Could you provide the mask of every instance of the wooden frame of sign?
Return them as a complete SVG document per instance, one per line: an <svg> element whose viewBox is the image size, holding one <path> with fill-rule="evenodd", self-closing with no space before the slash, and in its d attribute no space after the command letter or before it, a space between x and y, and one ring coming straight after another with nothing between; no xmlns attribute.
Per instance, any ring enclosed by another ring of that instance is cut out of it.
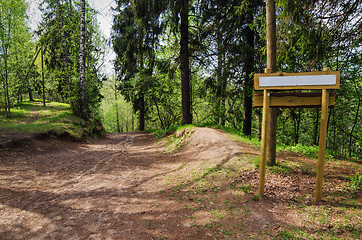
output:
<svg viewBox="0 0 362 240"><path fill-rule="evenodd" d="M259 177L259 195L263 195L265 182L266 156L267 144L266 137L268 130L268 117L270 107L321 107L320 135L319 140L318 165L316 183L315 203L317 203L321 200L321 196L323 180L325 155L328 114L328 108L334 105L334 94L330 95L328 89L340 89L340 71L332 71L328 68L323 68L324 71L297 73L286 73L282 72L274 73L269 73L270 69L265 69L265 74L258 73L254 75L254 86L255 90L263 90L263 96L254 96L254 102L256 102L256 107L263 107L262 137L261 142L261 155ZM312 93L270 93L270 90L322 90L322 94L318 96Z"/></svg>
<svg viewBox="0 0 362 240"><path fill-rule="evenodd" d="M270 103L269 107L272 108L320 108L322 103L322 93L284 93L276 92L278 93L270 92ZM263 108L263 93L254 93L254 108ZM329 108L333 108L335 104L335 94L331 92L329 95Z"/></svg>
<svg viewBox="0 0 362 240"><path fill-rule="evenodd" d="M265 74L257 73L254 76L254 85L255 90L292 90L325 89L339 89L340 85L340 75L339 71L317 71L313 72L293 73L278 72L276 73L263 73Z"/></svg>

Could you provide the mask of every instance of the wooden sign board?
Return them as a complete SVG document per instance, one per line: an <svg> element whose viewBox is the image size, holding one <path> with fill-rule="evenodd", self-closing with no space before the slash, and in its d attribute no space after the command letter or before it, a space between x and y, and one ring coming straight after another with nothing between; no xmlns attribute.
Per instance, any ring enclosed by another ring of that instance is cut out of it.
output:
<svg viewBox="0 0 362 240"><path fill-rule="evenodd" d="M255 90L280 90L317 89L340 89L340 71L315 71L313 72L291 73L280 72L276 73L256 73L254 76L254 86Z"/></svg>
<svg viewBox="0 0 362 240"><path fill-rule="evenodd" d="M270 93L270 100L269 107L274 108L320 108L322 104L322 93ZM263 107L263 94L256 93L254 96L254 107L259 108ZM334 107L335 103L335 96L332 92L329 95L329 108Z"/></svg>
<svg viewBox="0 0 362 240"><path fill-rule="evenodd" d="M270 73L271 69L266 67L265 74L258 73L254 75L254 86L255 90L263 90L263 95L257 95L254 99L254 106L259 107L263 107L262 136L261 143L261 154L259 178L259 195L263 195L264 191L266 160L266 155L268 144L266 140L268 131L269 111L270 107L307 107L314 106L321 107L320 135L319 140L318 165L316 183L315 203L319 203L321 199L325 157L328 115L328 107L333 106L335 100L334 95L330 95L328 89L340 89L340 71L332 71L328 68L324 68L325 71L296 73L286 73L282 72L276 73ZM312 93L271 93L270 90L311 90L314 89L322 89L322 95L311 96Z"/></svg>

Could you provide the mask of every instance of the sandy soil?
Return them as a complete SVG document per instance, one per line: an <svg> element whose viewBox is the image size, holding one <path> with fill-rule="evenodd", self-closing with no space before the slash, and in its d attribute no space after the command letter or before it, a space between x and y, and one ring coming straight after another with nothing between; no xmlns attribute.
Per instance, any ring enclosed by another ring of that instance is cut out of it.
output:
<svg viewBox="0 0 362 240"><path fill-rule="evenodd" d="M219 230L196 227L219 221L230 221L210 215L208 210L216 203L210 200L197 202L197 195L188 195L186 201L177 199L173 194L176 186L182 191L191 187L192 183L199 182L209 174L204 171L201 176L189 179L190 169L201 169L206 163L213 166L227 166L228 162L241 156L257 156L258 152L255 148L233 141L217 130L205 128L196 129L197 133L189 140L189 144L176 154L169 153L166 148L146 133L136 132L121 134L108 134L105 138L96 140L92 143L76 143L52 139L44 141L34 140L30 147L0 151L0 239L213 239L216 235L220 239L244 239L241 230L236 234L228 235L226 229L223 235ZM294 181L286 190L266 187L266 198L263 202L250 200L252 196L234 192L229 188L219 188L218 196L225 202L232 202L234 207L243 207L246 202L249 215L242 221L246 231L258 233L267 229L271 235L277 233L282 226L289 225L298 226L298 220L284 208L280 210L273 199L273 193L277 190L282 193L279 197L289 200L293 197L290 192L303 191L312 192L313 183L308 183L306 189L296 189L299 185ZM257 187L258 171L251 170L234 179L235 182L247 181L252 183L252 188ZM170 180L176 177L182 179L174 183ZM296 181L310 181L308 177ZM287 178L275 181L287 181L292 180ZM267 184L275 186L274 181ZM194 211L189 207L194 205Z"/></svg>

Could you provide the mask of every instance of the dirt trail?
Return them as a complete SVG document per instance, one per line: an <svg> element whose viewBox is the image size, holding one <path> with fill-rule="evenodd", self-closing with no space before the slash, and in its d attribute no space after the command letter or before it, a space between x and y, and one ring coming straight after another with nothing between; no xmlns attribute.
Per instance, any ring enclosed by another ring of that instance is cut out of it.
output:
<svg viewBox="0 0 362 240"><path fill-rule="evenodd" d="M200 184L212 171L227 170L228 162L241 156L257 156L258 152L253 148L231 140L216 129L196 129L197 133L189 140L189 144L176 154L169 153L147 133L135 132L120 134L109 134L106 138L97 140L93 143L83 144L52 139L45 141L34 140L31 147L0 152L0 239L211 239L216 236L220 239L243 239L246 231L252 234L268 231L270 237L277 232L280 226L297 224L293 216L277 208L277 204L272 205L267 200L263 202L253 201L241 191L235 191L227 185L222 185L215 194L208 188L197 190L192 184ZM240 224L240 231L231 235L227 229L222 230L218 227L222 221L224 226ZM255 185L258 173L253 170L245 173L243 178ZM225 208L230 218L219 216ZM214 209L218 202L223 208ZM239 175L234 182L241 181ZM178 179L173 184L172 179ZM211 194L200 195L206 192ZM244 218L239 218L242 213ZM239 210L244 209L245 213Z"/></svg>
<svg viewBox="0 0 362 240"><path fill-rule="evenodd" d="M189 210L184 206L163 193L168 187L165 182L166 176L178 170L182 164L207 156L220 161L225 154L235 156L237 145L221 148L220 143L220 137L216 130L206 129L198 137L194 139L182 154L172 155L163 151L163 147L155 142L149 134L137 132L122 134L110 134L104 139L98 140L92 144L79 144L56 140L40 141L34 141L31 148L17 152L11 151L2 153L0 169L0 239L156 239L160 236L166 236L172 239L180 237L199 239L198 234L190 230L192 226L185 224ZM202 142L206 135L209 142Z"/></svg>
<svg viewBox="0 0 362 240"><path fill-rule="evenodd" d="M147 239L155 234L142 228L142 218L158 218L162 211L166 211L170 202L160 200L157 192L152 191L152 187L146 191L135 190L139 185L173 169L157 163L162 160L162 155L157 153L157 149L153 144L150 135L135 132L127 134L113 134L93 144L83 144L69 143L56 140L34 142L32 149L19 152L3 152L1 157L0 176L0 239L104 239ZM162 206L157 207L161 202Z"/></svg>

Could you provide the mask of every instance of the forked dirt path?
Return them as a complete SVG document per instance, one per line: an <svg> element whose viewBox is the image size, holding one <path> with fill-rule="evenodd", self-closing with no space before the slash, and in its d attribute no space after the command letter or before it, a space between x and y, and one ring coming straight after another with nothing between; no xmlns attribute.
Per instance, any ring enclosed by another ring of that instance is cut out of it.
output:
<svg viewBox="0 0 362 240"><path fill-rule="evenodd" d="M224 156L230 158L240 151L241 146L224 144L225 140L215 130L204 129L182 154L173 155L164 151L163 147L152 138L150 134L135 132L123 134L112 134L91 144L72 143L58 140L35 141L30 148L0 152L0 239L161 239L165 237L172 239L198 239L211 237L200 235L189 222L190 209L163 192L168 190L167 177L186 164L197 160L202 161L206 156L220 162ZM206 137L210 142L203 143Z"/></svg>
<svg viewBox="0 0 362 240"><path fill-rule="evenodd" d="M257 187L258 172L252 167L238 175L231 176L232 168L239 164L244 167L248 163L247 159L258 156L257 150L228 138L216 129L204 128L194 130L198 132L189 140L189 144L176 154L169 153L164 146L154 140L150 134L138 132L119 134L110 134L106 137L87 144L55 140L40 141L34 140L30 147L0 151L0 239L215 239L247 239L251 237L263 239L267 236L272 239L282 226L298 226L298 219L283 207L266 199L262 201L252 201L252 194L245 194ZM290 199L296 191L311 194L313 185L307 177L302 176L297 182L292 182L289 176L282 179L285 183L281 184L278 195ZM214 176L221 176L217 185L211 185ZM304 188L295 189L302 182L308 185ZM273 195L267 192L272 200ZM274 185L279 180L275 178Z"/></svg>

